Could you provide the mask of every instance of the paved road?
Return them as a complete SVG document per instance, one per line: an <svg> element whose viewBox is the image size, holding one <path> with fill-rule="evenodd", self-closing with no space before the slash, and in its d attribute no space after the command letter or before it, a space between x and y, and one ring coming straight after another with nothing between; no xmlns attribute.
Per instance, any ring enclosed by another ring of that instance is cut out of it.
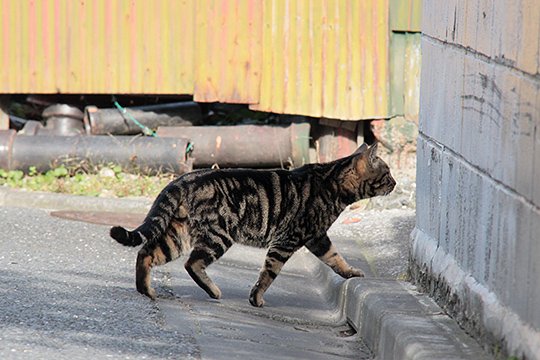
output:
<svg viewBox="0 0 540 360"><path fill-rule="evenodd" d="M274 359L282 358L313 359L372 358L358 335L352 335L332 301L332 295L316 276L311 255L302 252L291 259L265 296L267 306L262 309L252 308L247 301L249 289L257 277L263 254L260 250L236 246L218 263L212 266L209 272L223 291L223 299L219 301L210 300L187 276L180 260L162 267L154 275L159 298L155 303L134 291L134 265L136 250L120 246L107 236L108 227L54 218L42 210L3 207L0 213L0 359L7 359L141 359L192 358L215 359L243 358Z"/></svg>

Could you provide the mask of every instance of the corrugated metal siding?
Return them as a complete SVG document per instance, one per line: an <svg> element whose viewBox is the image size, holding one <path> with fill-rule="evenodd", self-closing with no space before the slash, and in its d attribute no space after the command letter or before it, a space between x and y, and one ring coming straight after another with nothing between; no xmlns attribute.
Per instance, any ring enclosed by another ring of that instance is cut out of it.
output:
<svg viewBox="0 0 540 360"><path fill-rule="evenodd" d="M16 1L10 0L0 0L0 9L3 33L0 39L3 66L0 70L0 93L57 93L191 93L193 89L194 2L159 0L152 1L104 0L81 1L57 0Z"/></svg>
<svg viewBox="0 0 540 360"><path fill-rule="evenodd" d="M420 76L421 61L420 48L420 33L398 32L392 32L390 54L391 72L391 109L392 115L403 116L412 119L417 119L419 111L419 98Z"/></svg>
<svg viewBox="0 0 540 360"><path fill-rule="evenodd" d="M59 0L0 0L2 34L0 38L0 93L110 93L193 94L196 101L247 103L257 110L348 120L389 117L390 113L389 98L389 0L264 0L185 0L181 1L103 0L82 1Z"/></svg>
<svg viewBox="0 0 540 360"><path fill-rule="evenodd" d="M419 111L419 91L421 59L420 48L420 34L421 12L422 8L421 4L421 0L390 0L390 25L391 35L390 48L391 86L391 113L395 116L404 116L409 119L417 120Z"/></svg>
<svg viewBox="0 0 540 360"><path fill-rule="evenodd" d="M362 1L348 0L320 1L310 0L288 1L271 0L264 2L261 93L259 104L251 106L252 109L285 113L350 120L366 118L383 118L389 115L388 100L389 85L388 54L389 31L388 26L388 1Z"/></svg>
<svg viewBox="0 0 540 360"><path fill-rule="evenodd" d="M390 29L393 31L420 32L422 5L422 0L390 0Z"/></svg>
<svg viewBox="0 0 540 360"><path fill-rule="evenodd" d="M260 0L210 0L208 1L198 1L196 6L195 63L195 86L194 97L196 101L211 102L216 101L234 103L258 103L259 96L261 57L261 35L262 5Z"/></svg>

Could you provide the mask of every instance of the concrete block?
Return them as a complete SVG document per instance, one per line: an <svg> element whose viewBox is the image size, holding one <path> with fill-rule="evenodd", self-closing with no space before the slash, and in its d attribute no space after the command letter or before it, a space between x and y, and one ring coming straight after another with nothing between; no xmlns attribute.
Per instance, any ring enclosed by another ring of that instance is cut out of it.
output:
<svg viewBox="0 0 540 360"><path fill-rule="evenodd" d="M441 150L439 147L430 144L426 150L428 150L427 157L427 174L430 185L427 204L422 204L422 206L427 206L428 210L428 225L426 229L426 232L433 236L439 233L440 223L441 194L442 174Z"/></svg>
<svg viewBox="0 0 540 360"><path fill-rule="evenodd" d="M435 79L435 72L436 56L437 54L435 45L428 37L424 36L421 39L421 47L422 57L421 70L420 93L419 129L419 132L431 136L433 132L431 127L437 122L431 117L433 106L432 89L436 88Z"/></svg>
<svg viewBox="0 0 540 360"><path fill-rule="evenodd" d="M527 313L527 319L536 329L540 329L540 249L540 241L538 241L540 233L540 215L537 210L534 210L533 217L530 222L531 226L531 237L529 253L529 263L528 270L530 278L530 284L529 305Z"/></svg>
<svg viewBox="0 0 540 360"><path fill-rule="evenodd" d="M419 121L421 125L422 132L431 138L440 139L440 130L442 125L441 116L444 116L444 106L445 96L444 92L445 88L441 83L440 79L446 78L446 67L441 65L440 59L444 56L444 47L428 38L424 38L422 44L422 77L420 93L420 110Z"/></svg>
<svg viewBox="0 0 540 360"><path fill-rule="evenodd" d="M536 72L537 74L540 73L540 38L539 40L538 50L537 57L537 70Z"/></svg>
<svg viewBox="0 0 540 360"><path fill-rule="evenodd" d="M532 246L532 242L537 241L537 238L531 236L531 221L540 219L534 219L532 208L521 201L517 201L516 211L513 215L516 221L514 235L515 239L513 243L514 247L513 251L514 257L510 259L512 271L512 277L510 286L511 296L509 305L523 321L528 320L528 307L530 302L535 301L532 297L531 285L534 281L530 274L530 266L529 261L534 260L529 257L530 250Z"/></svg>
<svg viewBox="0 0 540 360"><path fill-rule="evenodd" d="M422 79L420 92L420 128L421 132L455 150L459 149L460 135L459 129L461 120L461 94L464 62L463 52L448 46L441 46L425 38L423 44Z"/></svg>
<svg viewBox="0 0 540 360"><path fill-rule="evenodd" d="M479 60L471 55L467 55L464 60L463 86L461 95L462 117L460 137L461 137L461 144L459 153L475 165L479 165L478 153L479 155L479 146L482 142L481 135L481 116L483 112L483 107L484 99L481 98L481 87L480 67Z"/></svg>
<svg viewBox="0 0 540 360"><path fill-rule="evenodd" d="M476 94L471 97L467 97L469 105L473 111L477 112L478 118L478 130L477 139L473 145L474 163L487 173L493 173L499 160L497 157L497 151L500 146L500 131L502 119L501 114L501 101L503 95L495 75L495 65L477 59L477 70L475 86Z"/></svg>
<svg viewBox="0 0 540 360"><path fill-rule="evenodd" d="M538 54L540 45L540 3L536 0L521 0L521 11L522 19L519 25L521 25L519 41L519 51L517 57L517 67L522 70L530 74L536 74L539 64Z"/></svg>
<svg viewBox="0 0 540 360"><path fill-rule="evenodd" d="M502 231L500 226L501 220L501 205L504 205L501 200L501 193L499 188L493 186L493 182L488 180L488 187L490 188L489 195L491 204L491 211L493 211L493 217L491 220L491 231L486 228L486 236L491 234L491 238L487 239L483 242L487 252L484 276L486 287L492 289L494 293L496 291L492 288L493 284L498 282L498 275L499 268L497 267L498 257L500 256L499 249L499 245Z"/></svg>
<svg viewBox="0 0 540 360"><path fill-rule="evenodd" d="M465 1L465 10L463 26L464 30L463 35L463 41L462 45L466 47L474 49L476 48L476 36L478 17L478 9L479 5L477 1Z"/></svg>
<svg viewBox="0 0 540 360"><path fill-rule="evenodd" d="M442 106L441 130L438 137L438 141L455 151L459 151L461 144L460 130L462 119L462 95L464 71L464 52L457 50L452 47L447 47L443 55L442 63L445 68L445 81L438 85L444 88ZM437 75L437 79L441 78Z"/></svg>
<svg viewBox="0 0 540 360"><path fill-rule="evenodd" d="M447 19L446 6L445 1L436 0L438 1L434 1L435 5L435 10L431 13L433 14L432 21L435 22L434 28L434 32L433 37L434 37L442 41L446 41L446 29Z"/></svg>
<svg viewBox="0 0 540 360"><path fill-rule="evenodd" d="M466 229L470 218L467 217L467 211L471 200L470 195L471 196L469 187L470 183L469 179L471 175L470 167L467 167L465 163L461 163L458 169L457 179L458 195L455 205L455 210L458 214L457 219L458 219L457 224L456 237L452 241L453 252L449 252L458 262L462 268L466 268L467 262L466 255L467 248Z"/></svg>
<svg viewBox="0 0 540 360"><path fill-rule="evenodd" d="M451 43L453 43L453 38L455 38L455 24L455 16L456 2L459 0L448 0L440 4L441 6L438 10L444 14L443 21L441 25L444 26L444 41Z"/></svg>
<svg viewBox="0 0 540 360"><path fill-rule="evenodd" d="M467 4L470 1L464 0L456 0L453 11L454 13L454 17L452 25L451 38L453 43L463 45L465 37L466 25L465 27L466 22Z"/></svg>
<svg viewBox="0 0 540 360"><path fill-rule="evenodd" d="M482 258L477 256L477 249L482 239L477 237L478 218L479 218L481 211L481 203L479 197L482 191L483 181L482 182L483 176L481 173L474 171L469 171L469 176L467 180L467 195L466 200L464 203L464 211L461 217L465 218L465 221L463 235L463 248L462 252L464 268L469 273L473 271L477 262L481 262Z"/></svg>
<svg viewBox="0 0 540 360"><path fill-rule="evenodd" d="M438 234L432 234L439 239L439 246L449 252L454 252L455 250L453 243L457 236L458 225L459 221L459 214L456 210L456 204L457 200L461 195L459 189L457 180L460 169L459 161L448 154L443 155L442 168L442 178L444 182L441 186L440 226Z"/></svg>
<svg viewBox="0 0 540 360"><path fill-rule="evenodd" d="M494 192L493 182L486 177L482 177L479 191L475 200L479 203L478 216L471 221L475 224L476 233L475 255L476 260L473 265L471 273L480 284L486 286L488 282L490 265L491 251L492 244L498 233L495 225L496 219Z"/></svg>
<svg viewBox="0 0 540 360"><path fill-rule="evenodd" d="M490 57L492 51L493 29L494 5L494 0L478 0L478 7L476 8L477 14L476 43L475 49L476 51Z"/></svg>
<svg viewBox="0 0 540 360"><path fill-rule="evenodd" d="M497 66L495 69L495 80L502 94L500 104L498 110L502 119L500 126L500 145L496 155L501 164L495 168L498 170L491 175L515 190L516 179L517 159L517 140L514 122L515 116L519 111L519 79L508 67Z"/></svg>
<svg viewBox="0 0 540 360"><path fill-rule="evenodd" d="M504 21L506 0L494 0L493 13L493 24L498 24L492 28L492 35L491 33L492 41L492 45L490 57L495 58L500 57L501 53L502 41L502 34L504 30Z"/></svg>
<svg viewBox="0 0 540 360"><path fill-rule="evenodd" d="M502 94L495 77L495 66L484 61L478 60L477 88L477 95L479 99L478 110L479 131L477 145L479 146L473 151L477 160L476 164L483 170L489 173L493 172L495 165L498 160L494 154L500 143L500 125L502 120L500 116L500 107Z"/></svg>
<svg viewBox="0 0 540 360"><path fill-rule="evenodd" d="M428 143L423 137L419 137L417 143L417 158L416 195L417 227L426 232L429 225L429 208L427 205L431 196L431 188L428 163L429 153Z"/></svg>
<svg viewBox="0 0 540 360"><path fill-rule="evenodd" d="M540 119L537 118L535 122L536 132L535 130L534 151L534 165L533 163L534 170L533 177L534 181L532 201L535 205L535 206L540 207L540 186L538 186L538 179L540 179ZM536 98L536 104L540 104L540 91Z"/></svg>
<svg viewBox="0 0 540 360"><path fill-rule="evenodd" d="M436 15L436 11L439 1L429 1L427 2L422 2L422 10L421 25L422 33L435 38L437 22L434 20Z"/></svg>
<svg viewBox="0 0 540 360"><path fill-rule="evenodd" d="M521 16L520 12L521 0L496 0L494 3L494 17L492 31L493 42L492 53L492 57L497 58L505 62L516 63L520 42L519 40Z"/></svg>
<svg viewBox="0 0 540 360"><path fill-rule="evenodd" d="M512 295L512 280L514 276L513 271L513 264L515 256L516 232L516 222L517 202L508 192L500 190L496 192L496 196L498 203L497 213L498 219L498 235L492 244L492 266L490 269L490 278L489 287L497 296L503 305L509 306Z"/></svg>
<svg viewBox="0 0 540 360"><path fill-rule="evenodd" d="M517 111L514 115L511 122L511 128L516 146L516 172L515 177L516 181L515 188L519 193L528 199L532 199L534 188L534 161L535 151L534 147L535 135L535 131L538 131L537 127L540 123L540 105L536 101L538 95L540 91L540 82L535 82L525 78L519 78L519 100L517 106Z"/></svg>

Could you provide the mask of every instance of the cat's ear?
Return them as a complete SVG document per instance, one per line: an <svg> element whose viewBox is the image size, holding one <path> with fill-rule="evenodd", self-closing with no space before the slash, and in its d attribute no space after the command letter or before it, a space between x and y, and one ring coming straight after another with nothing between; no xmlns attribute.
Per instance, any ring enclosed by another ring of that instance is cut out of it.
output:
<svg viewBox="0 0 540 360"><path fill-rule="evenodd" d="M368 150L368 160L370 165L374 165L373 164L377 156L378 142L375 142Z"/></svg>
<svg viewBox="0 0 540 360"><path fill-rule="evenodd" d="M368 148L367 144L363 144L360 148L358 148L353 155L355 155L353 162L354 167L358 173L362 174L370 168L372 168L375 160L377 156L377 142L375 144Z"/></svg>
<svg viewBox="0 0 540 360"><path fill-rule="evenodd" d="M361 146L356 149L352 155L359 155L367 150L368 150L368 145L365 143L364 142Z"/></svg>

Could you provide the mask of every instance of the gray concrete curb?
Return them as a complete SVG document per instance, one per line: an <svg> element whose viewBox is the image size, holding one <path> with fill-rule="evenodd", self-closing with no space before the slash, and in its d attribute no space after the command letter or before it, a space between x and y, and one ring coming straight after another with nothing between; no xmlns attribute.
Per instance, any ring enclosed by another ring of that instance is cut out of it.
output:
<svg viewBox="0 0 540 360"><path fill-rule="evenodd" d="M342 280L327 267L321 264L322 275L329 292L338 293L338 305L349 323L360 335L366 344L376 355L377 359L391 360L422 359L491 359L475 339L471 337L428 296L416 291L414 286L409 283L396 280L371 277ZM343 240L333 239L339 249Z"/></svg>
<svg viewBox="0 0 540 360"><path fill-rule="evenodd" d="M336 320L347 321L353 326L374 353L377 359L394 359L398 360L415 359L490 359L475 340L470 337L429 297L415 291L413 286L405 282L371 277L343 280L329 268L310 255L308 265L325 286L322 296L336 307ZM124 199L96 198L72 195L22 191L5 188L0 188L0 206L10 206L59 210L114 211L132 213L146 213L151 205L151 201L147 199ZM351 249L351 243L343 240L333 239L339 249L346 248L353 251L349 255L356 258L361 258L361 250L357 248Z"/></svg>

